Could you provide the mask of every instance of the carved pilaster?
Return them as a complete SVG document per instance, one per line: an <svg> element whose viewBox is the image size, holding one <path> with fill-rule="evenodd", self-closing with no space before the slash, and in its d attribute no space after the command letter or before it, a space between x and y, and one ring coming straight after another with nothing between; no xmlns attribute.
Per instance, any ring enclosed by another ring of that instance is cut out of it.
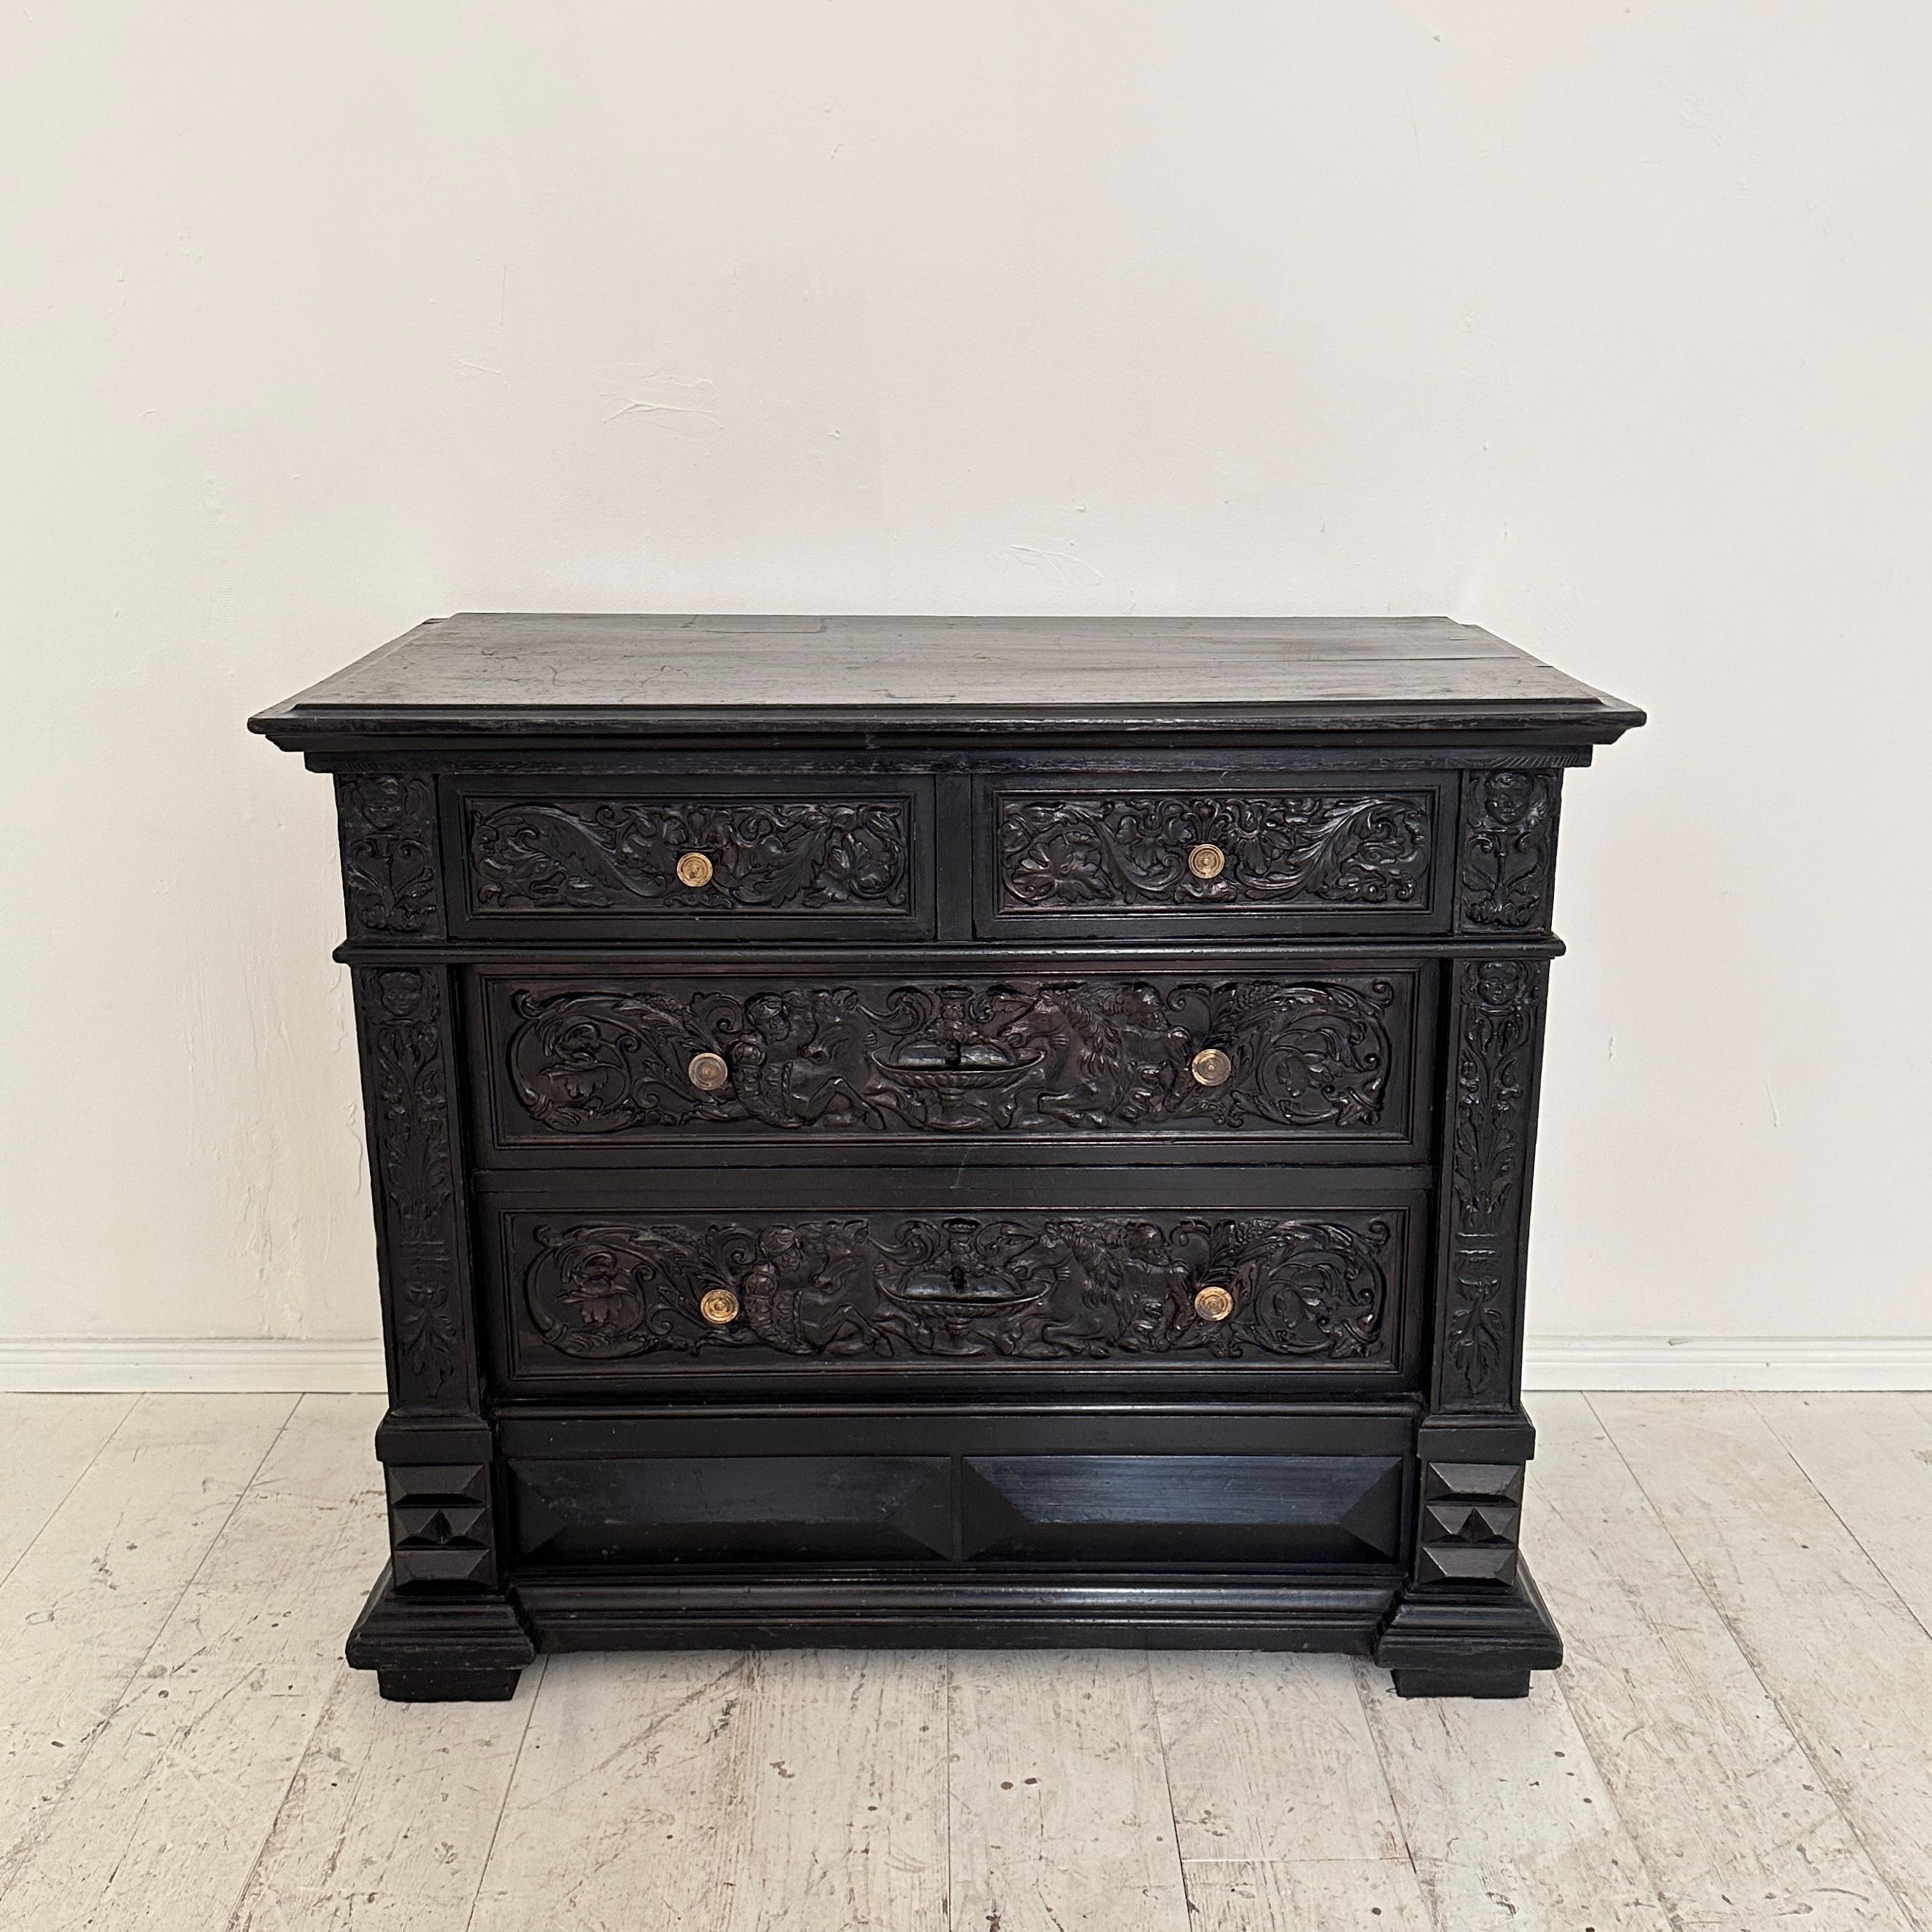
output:
<svg viewBox="0 0 1932 1932"><path fill-rule="evenodd" d="M352 773L336 778L338 820L348 931L350 938L442 938L445 927L434 782L428 776Z"/></svg>
<svg viewBox="0 0 1932 1932"><path fill-rule="evenodd" d="M1443 1258L1436 1324L1432 1406L1440 1410L1501 1411L1516 1402L1528 1188L1547 965L1543 960L1459 961L1454 969L1447 1172L1443 1196Z"/></svg>
<svg viewBox="0 0 1932 1932"><path fill-rule="evenodd" d="M476 1406L466 1252L458 1189L449 974L442 967L358 968L353 976L362 1063L391 1395L394 1406L454 1414L473 1412Z"/></svg>
<svg viewBox="0 0 1932 1932"><path fill-rule="evenodd" d="M1522 932L1548 928L1550 917L1562 775L1560 772L1508 769L1471 771L1464 775L1456 898L1456 928L1460 932Z"/></svg>

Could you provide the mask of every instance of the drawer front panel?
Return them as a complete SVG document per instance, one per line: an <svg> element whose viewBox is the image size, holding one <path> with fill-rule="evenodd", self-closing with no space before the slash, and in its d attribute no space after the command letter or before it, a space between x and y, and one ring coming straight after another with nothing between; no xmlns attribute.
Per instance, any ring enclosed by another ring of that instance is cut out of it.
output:
<svg viewBox="0 0 1932 1932"><path fill-rule="evenodd" d="M906 1148L976 1136L1058 1147L1169 1144L1187 1158L1239 1158L1419 1160L1426 1158L1429 1084L1417 1073L1426 1046L1428 965L1362 971L1126 975L1103 971L916 979L480 976L478 988L488 1070L482 1125L485 1143L511 1156L549 1150L560 1160L591 1149L635 1160L625 1149L699 1150L719 1144Z"/></svg>
<svg viewBox="0 0 1932 1932"><path fill-rule="evenodd" d="M911 1369L1017 1376L1059 1367L1288 1369L1395 1384L1408 1368L1422 1216L1418 1198L1390 1188L1388 1204L1280 1211L1067 1212L1033 1209L839 1214L715 1211L574 1214L500 1206L493 1216L498 1308L512 1393L548 1386L622 1386L644 1370L692 1378L798 1369L821 1376Z"/></svg>
<svg viewBox="0 0 1932 1932"><path fill-rule="evenodd" d="M712 1455L522 1462L512 1464L511 1502L514 1544L520 1557L539 1563L673 1561L892 1561L950 1556L953 1545L952 1466L944 1456L812 1455Z"/></svg>
<svg viewBox="0 0 1932 1932"><path fill-rule="evenodd" d="M461 855L461 922L473 934L544 929L586 938L621 934L673 937L742 931L770 937L821 935L848 928L920 935L930 930L932 896L928 794L923 780L862 781L833 792L712 790L717 781L694 780L650 792L560 779L502 791L476 784L458 796L450 846Z"/></svg>
<svg viewBox="0 0 1932 1932"><path fill-rule="evenodd" d="M510 1508L515 1559L545 1568L614 1564L809 1564L862 1563L1392 1564L1403 1548L1404 1461L1397 1455L1034 1454L959 1456L924 1456L734 1454L729 1449L700 1456L510 1460Z"/></svg>
<svg viewBox="0 0 1932 1932"><path fill-rule="evenodd" d="M1232 782L1218 788L1184 781L1093 788L1090 781L988 780L979 796L976 916L986 935L1126 934L1154 935L1312 932L1425 932L1447 929L1454 798L1443 779L1406 776L1384 784Z"/></svg>
<svg viewBox="0 0 1932 1932"><path fill-rule="evenodd" d="M962 1554L987 1560L1072 1559L1106 1562L1201 1560L1269 1563L1396 1561L1402 1548L1403 1462L1396 1457L1123 1455L980 1456L963 1459L959 1492Z"/></svg>

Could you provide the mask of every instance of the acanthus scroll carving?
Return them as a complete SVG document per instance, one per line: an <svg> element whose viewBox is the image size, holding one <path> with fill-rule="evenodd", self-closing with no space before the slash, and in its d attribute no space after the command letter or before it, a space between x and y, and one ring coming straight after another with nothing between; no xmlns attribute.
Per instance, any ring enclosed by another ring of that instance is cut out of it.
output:
<svg viewBox="0 0 1932 1932"><path fill-rule="evenodd" d="M561 1134L607 1134L648 1129L936 1132L1375 1129L1382 1123L1396 1048L1406 1052L1408 1010L1390 979L1367 974L1318 980L1008 980L922 986L875 982L726 992L695 983L517 994L506 1060L517 1098L533 1120ZM1224 1085L1203 1087L1190 1075L1191 1058L1210 1044L1229 1055L1234 1072ZM696 1089L688 1068L698 1054L718 1055L730 1072L718 1091Z"/></svg>
<svg viewBox="0 0 1932 1932"><path fill-rule="evenodd" d="M1455 1406L1479 1406L1507 1401L1514 1372L1514 1335L1538 1021L1547 967L1540 962L1490 961L1460 964L1456 970L1456 1052L1442 1376L1445 1394Z"/></svg>
<svg viewBox="0 0 1932 1932"><path fill-rule="evenodd" d="M348 922L352 937L442 937L443 921L433 782L424 775L340 774L337 781L338 824Z"/></svg>
<svg viewBox="0 0 1932 1932"><path fill-rule="evenodd" d="M1457 912L1458 926L1518 931L1548 924L1554 871L1561 772L1503 770L1465 773Z"/></svg>
<svg viewBox="0 0 1932 1932"><path fill-rule="evenodd" d="M472 803L468 833L472 888L478 910L649 911L659 913L904 911L910 904L910 807L904 799L664 803L585 798ZM678 876L680 857L700 854L709 865L702 884L688 886Z"/></svg>
<svg viewBox="0 0 1932 1932"><path fill-rule="evenodd" d="M400 1394L434 1398L459 1373L464 1340L458 1313L460 1294L448 1090L445 1067L446 1017L440 970L412 968L362 969L356 976L370 1091L371 1132L398 1366L407 1386Z"/></svg>
<svg viewBox="0 0 1932 1932"><path fill-rule="evenodd" d="M1013 909L1289 904L1300 901L1340 907L1426 907L1432 848L1433 794L1427 793L1297 792L1239 796L1171 794L1003 797L998 826L1000 880L1003 902ZM1225 862L1211 877L1190 870L1189 854L1202 845L1218 848Z"/></svg>
<svg viewBox="0 0 1932 1932"><path fill-rule="evenodd" d="M538 1226L524 1280L526 1303L538 1334L556 1352L578 1359L608 1360L662 1351L713 1358L760 1351L837 1360L934 1358L1048 1361L1196 1353L1236 1360L1251 1353L1341 1363L1384 1364L1391 1357L1390 1252L1400 1250L1400 1211L1384 1216L1159 1220L1104 1215L919 1217L878 1216L807 1220L634 1221ZM1225 1321L1204 1320L1193 1304L1196 1288L1210 1282L1228 1290L1234 1306ZM721 1326L700 1312L706 1294L723 1290L736 1300L737 1318Z"/></svg>

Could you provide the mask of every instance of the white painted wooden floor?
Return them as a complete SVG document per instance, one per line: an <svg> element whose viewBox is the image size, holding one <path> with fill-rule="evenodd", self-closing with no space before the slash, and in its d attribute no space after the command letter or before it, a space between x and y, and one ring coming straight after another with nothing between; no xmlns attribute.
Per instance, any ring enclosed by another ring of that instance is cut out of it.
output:
<svg viewBox="0 0 1932 1932"><path fill-rule="evenodd" d="M1379 1673L1340 1660L1248 1654L836 1652L571 1658L538 1664L507 1706L392 1706L340 1661L340 1640L381 1556L370 1397L0 1396L0 1926L202 1932L202 1928L748 1932L1624 1932L1932 1928L1932 1395L1544 1396L1527 1538L1536 1570L1569 1640L1570 1663L1522 1703L1400 1702Z"/></svg>

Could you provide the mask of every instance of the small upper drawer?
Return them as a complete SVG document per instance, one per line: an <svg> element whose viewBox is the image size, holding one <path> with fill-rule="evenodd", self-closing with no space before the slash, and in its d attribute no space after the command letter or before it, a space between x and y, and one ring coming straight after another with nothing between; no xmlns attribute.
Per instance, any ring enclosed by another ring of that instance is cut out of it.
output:
<svg viewBox="0 0 1932 1932"><path fill-rule="evenodd" d="M985 936L1273 934L1298 932L1432 933L1448 928L1454 808L1448 780L1404 773L1384 784L1316 778L1121 778L1020 777L984 781L977 804L976 922Z"/></svg>
<svg viewBox="0 0 1932 1932"><path fill-rule="evenodd" d="M446 826L447 844L460 866L460 925L469 934L562 932L573 937L692 938L734 932L777 938L826 937L858 927L872 937L922 937L932 928L930 789L923 778L864 778L826 785L803 780L739 782L697 778L644 785L558 776L532 780L476 779L453 789L454 823Z"/></svg>

